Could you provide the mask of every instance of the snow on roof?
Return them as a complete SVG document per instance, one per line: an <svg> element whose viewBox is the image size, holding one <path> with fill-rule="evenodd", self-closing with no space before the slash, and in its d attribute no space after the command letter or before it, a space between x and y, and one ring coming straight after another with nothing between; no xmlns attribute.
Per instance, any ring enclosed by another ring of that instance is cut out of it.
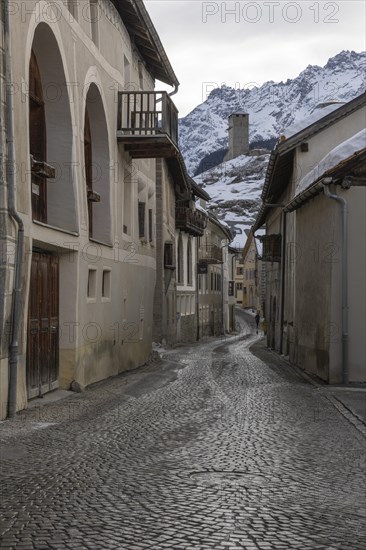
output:
<svg viewBox="0 0 366 550"><path fill-rule="evenodd" d="M336 166L345 159L351 156L356 152L366 148L366 130L364 129L340 144L332 150L309 172L300 180L296 187L295 196L299 195L302 192L321 177L328 170Z"/></svg>
<svg viewBox="0 0 366 550"><path fill-rule="evenodd" d="M284 129L283 133L287 139L298 133L327 115L331 113L346 103L343 102L336 102L329 104L318 104L310 115L298 120L292 125L285 129Z"/></svg>

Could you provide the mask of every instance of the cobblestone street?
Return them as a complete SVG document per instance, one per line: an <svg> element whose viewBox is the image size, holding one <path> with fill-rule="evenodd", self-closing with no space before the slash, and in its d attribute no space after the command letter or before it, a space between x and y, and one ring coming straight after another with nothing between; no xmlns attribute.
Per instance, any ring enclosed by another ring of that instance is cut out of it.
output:
<svg viewBox="0 0 366 550"><path fill-rule="evenodd" d="M81 394L74 394L59 402L18 413L16 420L0 423L1 455L1 548L26 550L37 549L202 550L207 549L296 549L353 550L366 548L365 509L365 437L326 397L322 391L265 349L263 341L248 330L248 334L178 348L167 352L162 363L153 363L141 369L98 384Z"/></svg>

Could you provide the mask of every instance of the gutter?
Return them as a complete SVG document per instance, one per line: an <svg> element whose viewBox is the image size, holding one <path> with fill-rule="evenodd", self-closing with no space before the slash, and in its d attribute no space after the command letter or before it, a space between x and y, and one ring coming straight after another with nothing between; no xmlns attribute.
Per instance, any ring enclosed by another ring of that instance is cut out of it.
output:
<svg viewBox="0 0 366 550"><path fill-rule="evenodd" d="M23 270L24 242L24 224L16 209L15 155L14 147L13 96L11 86L12 81L11 60L9 12L9 0L3 0L3 7L4 37L5 59L6 107L6 124L7 160L6 172L7 178L8 204L8 212L17 227L17 246L16 251L14 281L11 314L11 336L9 350L9 378L8 401L8 418L14 418L16 413L19 344L18 336L19 331L21 308L21 297Z"/></svg>
<svg viewBox="0 0 366 550"><path fill-rule="evenodd" d="M349 384L349 373L348 350L349 344L348 321L348 311L349 307L348 300L348 204L345 198L331 192L329 186L332 182L332 178L324 178L322 182L325 196L330 199L334 200L341 204L342 212L342 370L343 384Z"/></svg>
<svg viewBox="0 0 366 550"><path fill-rule="evenodd" d="M179 84L175 84L174 89L173 91L168 94L171 97L177 93L178 92Z"/></svg>

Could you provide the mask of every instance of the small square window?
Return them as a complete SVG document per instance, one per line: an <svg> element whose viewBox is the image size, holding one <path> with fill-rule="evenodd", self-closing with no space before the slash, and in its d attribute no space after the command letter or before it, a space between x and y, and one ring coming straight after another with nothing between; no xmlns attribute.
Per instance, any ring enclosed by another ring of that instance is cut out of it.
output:
<svg viewBox="0 0 366 550"><path fill-rule="evenodd" d="M97 270L95 268L91 268L88 272L87 298L91 299L95 299L96 297Z"/></svg>

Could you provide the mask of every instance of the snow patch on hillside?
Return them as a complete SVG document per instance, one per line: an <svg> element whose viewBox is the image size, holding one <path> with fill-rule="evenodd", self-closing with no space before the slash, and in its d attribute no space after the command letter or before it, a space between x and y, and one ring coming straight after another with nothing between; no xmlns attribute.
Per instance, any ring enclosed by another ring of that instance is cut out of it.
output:
<svg viewBox="0 0 366 550"><path fill-rule="evenodd" d="M207 208L221 220L226 222L235 235L232 246L243 248L247 237L245 231L250 229L255 219L260 203L260 198L270 154L263 154L256 156L242 155L219 165L195 177L195 181L209 193L211 199Z"/></svg>
<svg viewBox="0 0 366 550"><path fill-rule="evenodd" d="M249 112L249 126L250 141L264 140L278 137L283 134L289 137L288 129L299 122L304 127L304 119L317 111L316 106L332 101L348 102L364 91L365 83L366 52L343 51L329 60L324 67L310 65L295 78L280 83L268 82L259 87L238 90L225 86L213 90L205 102L198 106L179 122L180 145L189 173L193 174L202 159L208 154L227 147L228 135L228 116L234 112ZM318 117L324 116L324 110Z"/></svg>

